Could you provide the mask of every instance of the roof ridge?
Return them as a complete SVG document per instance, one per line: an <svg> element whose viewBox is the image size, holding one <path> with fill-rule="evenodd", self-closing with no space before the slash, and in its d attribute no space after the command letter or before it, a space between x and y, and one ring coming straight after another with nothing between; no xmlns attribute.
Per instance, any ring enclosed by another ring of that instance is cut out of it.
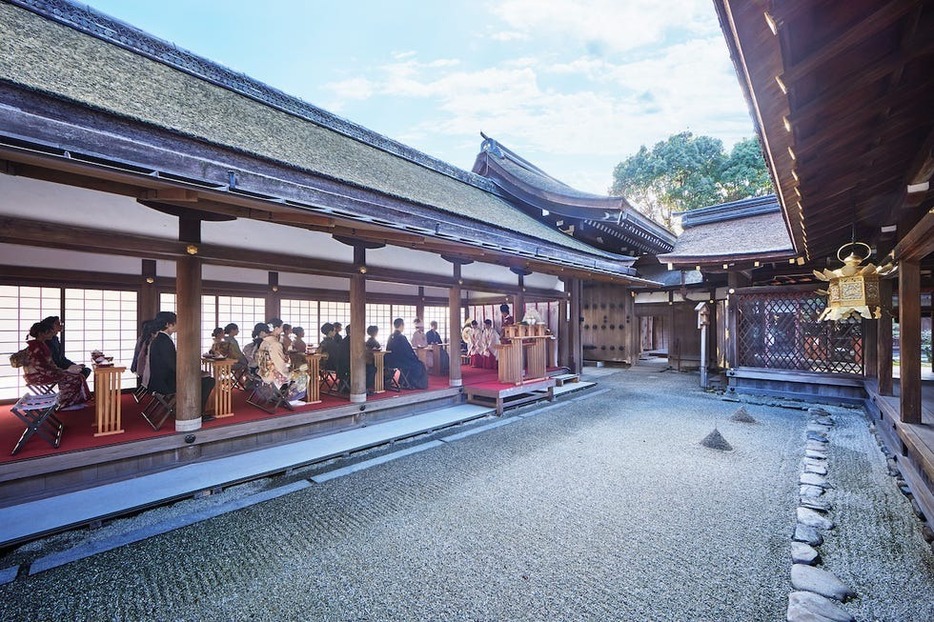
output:
<svg viewBox="0 0 934 622"><path fill-rule="evenodd" d="M80 5L70 0L5 0L14 5L56 22L173 68L220 87L305 120L380 150L488 192L495 193L495 186L485 178L416 149L328 111L249 76L148 33L137 27L86 5Z"/></svg>

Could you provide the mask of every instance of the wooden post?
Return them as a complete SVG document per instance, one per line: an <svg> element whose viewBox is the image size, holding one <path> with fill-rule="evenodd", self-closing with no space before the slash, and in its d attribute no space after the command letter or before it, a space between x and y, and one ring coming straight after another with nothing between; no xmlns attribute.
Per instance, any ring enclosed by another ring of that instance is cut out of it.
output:
<svg viewBox="0 0 934 622"><path fill-rule="evenodd" d="M876 378L878 363L877 359L878 345L878 320L863 320L862 325L862 338L864 346L864 358L863 362L864 374L865 378Z"/></svg>
<svg viewBox="0 0 934 622"><path fill-rule="evenodd" d="M880 281L880 297L882 304L882 317L878 320L877 333L876 361L877 365L876 374L878 381L878 388L880 395L887 396L893 395L892 365L893 361L892 281L884 279Z"/></svg>
<svg viewBox="0 0 934 622"><path fill-rule="evenodd" d="M420 286L418 288L418 297L416 301L416 317L421 320L423 324L427 325L427 323L425 320L425 308L424 291L424 287Z"/></svg>
<svg viewBox="0 0 934 622"><path fill-rule="evenodd" d="M460 347L462 319L461 314L461 264L454 262L453 267L453 280L449 290L449 343L448 347L449 363L449 383L451 387L462 387L461 358L461 351Z"/></svg>
<svg viewBox="0 0 934 622"><path fill-rule="evenodd" d="M566 296L559 301L558 308L557 338L558 342L558 366L565 367L569 366L568 357L568 297Z"/></svg>
<svg viewBox="0 0 934 622"><path fill-rule="evenodd" d="M921 424L921 340L920 321L921 317L920 300L920 266L918 261L900 261L899 266L899 316L900 338L900 418L903 423Z"/></svg>
<svg viewBox="0 0 934 622"><path fill-rule="evenodd" d="M268 276L269 291L265 295L265 319L280 318L281 309L279 289L279 272L269 271Z"/></svg>
<svg viewBox="0 0 934 622"><path fill-rule="evenodd" d="M152 319L159 310L159 301L155 283L156 273L156 260L143 259L141 269L143 280L140 290L140 295L138 305L138 315L140 325L145 320Z"/></svg>
<svg viewBox="0 0 934 622"><path fill-rule="evenodd" d="M524 281L524 275L520 274L518 276L518 291L513 299L513 305L512 314L515 319L516 323L521 322L525 316L525 305L524 292L525 288Z"/></svg>
<svg viewBox="0 0 934 622"><path fill-rule="evenodd" d="M176 432L182 432L201 429L201 364L200 349L202 276L201 271L201 261L196 255L192 254L177 259L176 280L177 308L176 312L178 317L176 375Z"/></svg>
<svg viewBox="0 0 934 622"><path fill-rule="evenodd" d="M582 336L581 329L581 299L582 291L580 279L575 278L568 281L571 295L570 300L569 335L569 367L573 373L581 373L583 365L583 349L581 341Z"/></svg>
<svg viewBox="0 0 934 622"><path fill-rule="evenodd" d="M366 401L366 359L365 336L366 323L365 314L366 294L365 273L366 269L365 258L365 248L361 245L354 245L354 271L350 279L350 325L352 329L347 338L351 338L350 349L350 401L354 403L361 403Z"/></svg>

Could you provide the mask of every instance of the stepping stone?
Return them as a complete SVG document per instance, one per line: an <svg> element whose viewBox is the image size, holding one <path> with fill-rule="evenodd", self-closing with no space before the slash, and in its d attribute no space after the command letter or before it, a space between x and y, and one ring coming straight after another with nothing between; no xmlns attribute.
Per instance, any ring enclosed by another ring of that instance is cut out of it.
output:
<svg viewBox="0 0 934 622"><path fill-rule="evenodd" d="M826 452L828 448L826 444L813 440L807 440L805 446L805 450L811 450L821 452Z"/></svg>
<svg viewBox="0 0 934 622"><path fill-rule="evenodd" d="M800 505L815 510L825 512L829 511L832 506L825 498L819 497L802 497L798 500Z"/></svg>
<svg viewBox="0 0 934 622"><path fill-rule="evenodd" d="M806 465L812 465L821 466L826 465L826 458L805 457L801 461Z"/></svg>
<svg viewBox="0 0 934 622"><path fill-rule="evenodd" d="M820 475L825 476L827 475L827 470L826 466L822 465L818 465L806 464L804 469L806 473L811 473Z"/></svg>
<svg viewBox="0 0 934 622"><path fill-rule="evenodd" d="M810 422L806 427L806 432L812 432L820 434L826 434L830 432L830 426L819 424L815 422Z"/></svg>
<svg viewBox="0 0 934 622"><path fill-rule="evenodd" d="M816 563L819 559L819 554L817 550L807 543L794 541L791 544L791 555L793 563L797 564L798 563L812 565Z"/></svg>
<svg viewBox="0 0 934 622"><path fill-rule="evenodd" d="M823 537L816 529L797 523L795 529L793 536L793 541L805 543L812 546L820 546L823 542Z"/></svg>
<svg viewBox="0 0 934 622"><path fill-rule="evenodd" d="M824 426L831 427L835 426L833 419L829 417L817 417L812 420L816 424Z"/></svg>
<svg viewBox="0 0 934 622"><path fill-rule="evenodd" d="M855 596L855 592L838 579L834 574L826 570L802 564L793 564L791 571L791 581L794 588L798 590L811 592L840 601L844 601L848 598Z"/></svg>
<svg viewBox="0 0 934 622"><path fill-rule="evenodd" d="M808 431L806 434L807 439L810 441L815 441L819 443L828 443L829 441L826 435L821 433L812 431Z"/></svg>
<svg viewBox="0 0 934 622"><path fill-rule="evenodd" d="M789 602L786 616L787 622L854 622L856 618L834 601L814 593L803 591L795 591L788 595Z"/></svg>
<svg viewBox="0 0 934 622"><path fill-rule="evenodd" d="M799 484L817 486L823 488L833 488L824 476L813 473L804 473L799 476Z"/></svg>
<svg viewBox="0 0 934 622"><path fill-rule="evenodd" d="M804 498L814 498L819 497L824 494L824 489L822 487L810 485L800 485L799 488L799 495Z"/></svg>
<svg viewBox="0 0 934 622"><path fill-rule="evenodd" d="M821 407L812 407L808 409L808 414L816 416L828 416L831 414Z"/></svg>
<svg viewBox="0 0 934 622"><path fill-rule="evenodd" d="M827 454L826 450L822 450L806 449L805 454L806 457L827 460Z"/></svg>
<svg viewBox="0 0 934 622"><path fill-rule="evenodd" d="M805 507L798 507L796 511L796 517L798 522L803 525L823 530L831 530L834 526L833 521L819 514L815 510Z"/></svg>

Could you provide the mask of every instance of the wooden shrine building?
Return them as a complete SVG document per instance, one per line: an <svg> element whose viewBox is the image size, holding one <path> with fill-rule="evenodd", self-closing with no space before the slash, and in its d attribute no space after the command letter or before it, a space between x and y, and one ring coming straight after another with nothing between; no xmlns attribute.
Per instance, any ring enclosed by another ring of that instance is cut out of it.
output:
<svg viewBox="0 0 934 622"><path fill-rule="evenodd" d="M177 402L174 419L162 430L129 439L118 434L78 451L56 451L0 461L0 505L162 469L175 464L242 451L403 415L464 399L459 337L464 317L491 313L508 300L518 320L532 307L548 320L553 337L552 364L579 371L584 359L579 318L584 281L623 287L652 287L656 283L639 277L625 246L595 247L526 212L493 179L449 165L83 6L54 0L0 1L0 303L8 312L0 331L1 352L16 352L31 324L48 315L62 316L64 350L75 361L87 362L90 349L102 349L128 369L141 322L162 309L178 311ZM337 320L353 328L349 400L291 413L241 415L201 425L199 375L211 328L235 321L241 328L241 343L247 343L252 325L273 317L304 326L308 344L316 344L321 323ZM366 395L363 328L375 324L385 340L394 318L434 320L452 349L447 377L432 377L430 390L386 398ZM0 366L0 398L9 404L25 392L21 371ZM137 381L127 369L115 386L130 389ZM131 408L122 413L124 422L137 416Z"/></svg>

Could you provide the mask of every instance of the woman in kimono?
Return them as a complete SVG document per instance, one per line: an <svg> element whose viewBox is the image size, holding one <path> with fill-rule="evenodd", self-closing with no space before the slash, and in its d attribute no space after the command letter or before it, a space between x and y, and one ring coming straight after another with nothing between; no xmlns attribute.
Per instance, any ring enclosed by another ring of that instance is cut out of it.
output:
<svg viewBox="0 0 934 622"><path fill-rule="evenodd" d="M257 349L256 358L258 366L258 374L262 379L264 383L278 386L287 385L289 381L289 361L284 352L281 339L282 329L282 321L277 318L272 318L267 323L271 330L262 340Z"/></svg>
<svg viewBox="0 0 934 622"><path fill-rule="evenodd" d="M58 404L59 410L76 410L86 407L91 395L88 385L78 365L73 365L67 369L61 369L52 358L52 354L47 342L55 335L55 329L48 323L39 322L32 326L29 333L32 338L26 342L30 358L24 368L24 378L27 384L46 385L57 385L59 395Z"/></svg>

